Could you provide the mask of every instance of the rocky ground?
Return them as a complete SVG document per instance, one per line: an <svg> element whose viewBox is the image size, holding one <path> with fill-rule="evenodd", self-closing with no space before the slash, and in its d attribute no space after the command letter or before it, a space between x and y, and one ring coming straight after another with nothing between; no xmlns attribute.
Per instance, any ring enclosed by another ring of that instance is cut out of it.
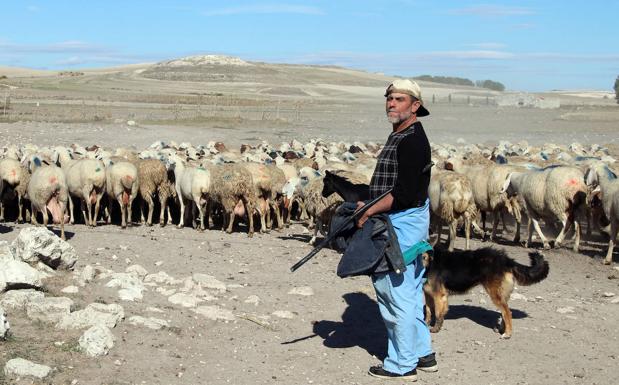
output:
<svg viewBox="0 0 619 385"><path fill-rule="evenodd" d="M302 226L297 224L283 231L247 238L242 229L230 235L212 229L203 233L188 229L133 226L125 231L114 225L89 229L81 225L68 226L68 240L79 256L74 272L60 271L46 281L45 297L67 297L73 301L75 312L93 303L122 305L125 317L111 330L115 341L108 354L94 359L80 350L79 339L86 329L60 329L52 323L33 320L22 310L5 308L13 331L8 340L0 343L0 361L19 357L53 368L47 379L39 380L0 377L5 383L78 384L229 384L271 383L358 384L379 383L365 372L385 355L385 334L369 279L362 277L341 280L334 274L339 255L328 249L293 274L288 268L311 249ZM600 256L606 245L597 237L577 254L566 248L546 252L550 265L550 276L538 285L517 288L510 304L514 318L514 334L511 340L501 340L492 328L499 314L480 287L466 295L451 297L451 307L442 331L432 336L440 367L439 373L420 373L419 382L465 384L475 381L491 384L609 384L619 373L617 366L619 270L602 264ZM143 289L141 299L121 300L119 287L109 287L115 273L134 271ZM502 245L513 258L526 263L528 250L504 240ZM4 227L0 240L12 241L26 225ZM155 330L135 322L134 316L153 318L163 327ZM86 266L93 266L98 275L90 282L79 283ZM77 286L75 294L62 292L68 286ZM484 244L473 241L473 248Z"/></svg>

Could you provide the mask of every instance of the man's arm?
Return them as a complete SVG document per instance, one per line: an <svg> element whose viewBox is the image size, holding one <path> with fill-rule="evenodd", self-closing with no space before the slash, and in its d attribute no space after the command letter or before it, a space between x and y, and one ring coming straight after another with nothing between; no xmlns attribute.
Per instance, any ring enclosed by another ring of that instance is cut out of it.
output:
<svg viewBox="0 0 619 385"><path fill-rule="evenodd" d="M391 210L394 199L392 194L390 193L383 198L371 207L358 219L357 223L357 227L361 228L368 218L373 215L389 211ZM357 208L363 207L366 203L359 201L357 204Z"/></svg>

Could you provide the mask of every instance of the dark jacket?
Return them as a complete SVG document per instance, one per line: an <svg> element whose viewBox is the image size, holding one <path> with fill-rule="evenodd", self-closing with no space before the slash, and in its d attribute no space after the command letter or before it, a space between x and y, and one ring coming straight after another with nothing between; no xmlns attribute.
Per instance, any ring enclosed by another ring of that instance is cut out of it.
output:
<svg viewBox="0 0 619 385"><path fill-rule="evenodd" d="M369 275L394 271L398 274L404 272L406 268L395 231L387 214L379 214L371 217L365 222L363 228L357 229L355 220L351 220L335 239L336 247L344 252L337 268L337 275L341 278L360 275ZM337 209L331 224L330 230L334 231L352 215L356 208L356 203L345 202Z"/></svg>

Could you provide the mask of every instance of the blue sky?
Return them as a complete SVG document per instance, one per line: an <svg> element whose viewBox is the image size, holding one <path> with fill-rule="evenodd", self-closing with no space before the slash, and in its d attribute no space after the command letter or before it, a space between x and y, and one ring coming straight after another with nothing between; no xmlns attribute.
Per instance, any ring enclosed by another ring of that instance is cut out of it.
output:
<svg viewBox="0 0 619 385"><path fill-rule="evenodd" d="M222 54L238 56L245 60L307 64L338 65L391 75L414 76L423 74L466 77L472 80L492 79L503 83L511 90L592 89L611 90L619 71L619 2L614 0L564 1L417 1L413 0L369 1L360 0L300 1L144 1L140 0L74 1L6 1L2 4L0 22L0 66L13 66L43 69L74 69L158 61L196 54Z"/></svg>

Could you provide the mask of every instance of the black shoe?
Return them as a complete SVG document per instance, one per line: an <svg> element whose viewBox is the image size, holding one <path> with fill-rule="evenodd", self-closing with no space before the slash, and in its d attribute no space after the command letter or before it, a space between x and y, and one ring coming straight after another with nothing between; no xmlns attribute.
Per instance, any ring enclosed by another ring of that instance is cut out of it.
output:
<svg viewBox="0 0 619 385"><path fill-rule="evenodd" d="M438 370L438 366L437 362L435 358L435 353L432 353L418 359L417 369L427 372L437 372Z"/></svg>
<svg viewBox="0 0 619 385"><path fill-rule="evenodd" d="M381 366L373 366L369 369L368 373L372 376L385 379L395 379L408 380L413 382L417 381L417 375L416 368L406 373L402 374L398 374L390 372L386 370Z"/></svg>

